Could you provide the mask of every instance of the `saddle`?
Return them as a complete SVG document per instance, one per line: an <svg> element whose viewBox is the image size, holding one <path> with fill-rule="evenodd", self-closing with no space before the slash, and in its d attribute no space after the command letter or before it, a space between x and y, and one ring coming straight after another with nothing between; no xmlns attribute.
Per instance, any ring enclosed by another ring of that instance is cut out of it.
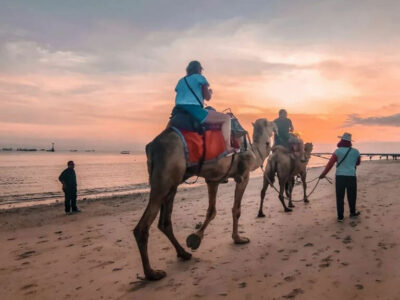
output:
<svg viewBox="0 0 400 300"><path fill-rule="evenodd" d="M191 167L197 165L201 166L204 163L212 162L226 156L227 153L224 138L221 131L221 125L217 124L202 124L191 116L188 112L178 107L175 107L172 112L169 123L169 127L177 133L183 141L188 167ZM247 148L246 139L244 137L247 133L240 124L236 117L230 112L231 120L231 145L236 148ZM211 107L207 107L204 109L214 109Z"/></svg>

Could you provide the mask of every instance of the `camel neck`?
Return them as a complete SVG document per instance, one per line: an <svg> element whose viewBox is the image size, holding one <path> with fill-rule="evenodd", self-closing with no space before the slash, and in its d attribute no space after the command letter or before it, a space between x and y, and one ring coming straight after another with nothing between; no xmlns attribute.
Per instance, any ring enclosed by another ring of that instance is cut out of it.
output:
<svg viewBox="0 0 400 300"><path fill-rule="evenodd" d="M259 141L255 142L254 141L253 145L255 153L257 167L261 166L267 156L266 143L266 141L262 142Z"/></svg>

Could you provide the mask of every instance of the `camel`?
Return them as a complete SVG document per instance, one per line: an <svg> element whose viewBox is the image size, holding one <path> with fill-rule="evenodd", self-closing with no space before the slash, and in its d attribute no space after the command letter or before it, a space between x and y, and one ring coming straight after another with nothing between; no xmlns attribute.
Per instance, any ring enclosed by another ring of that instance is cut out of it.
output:
<svg viewBox="0 0 400 300"><path fill-rule="evenodd" d="M305 162L301 162L299 158L295 158L293 154L290 153L288 149L282 146L276 146L272 148L272 154L269 158L267 164L264 174L263 186L261 192L261 198L258 217L265 217L263 210L263 204L266 192L269 185L274 183L275 174L277 174L279 182L279 198L284 208L284 212L290 212L294 206L292 202L292 192L294 184L294 178L296 175L300 175L303 187L303 202L308 203L306 191L307 187L306 178L306 169L313 147L313 143L305 143L304 148ZM283 192L285 191L289 199L288 207L285 205Z"/></svg>
<svg viewBox="0 0 400 300"><path fill-rule="evenodd" d="M204 164L199 172L198 168L192 169L187 169L183 143L178 134L169 128L166 129L151 142L146 147L147 162L150 186L150 196L148 204L141 218L133 231L141 256L145 276L146 280L159 280L166 276L166 272L162 270L155 270L151 268L147 248L149 233L149 229L160 210L158 227L167 237L175 248L178 258L188 261L192 255L185 250L176 239L173 232L171 217L174 199L178 186L189 177L195 175L205 178L207 184L209 203L205 220L201 227L187 238L187 246L193 250L199 247L204 235L205 230L210 222L216 215L216 197L219 184L224 179L233 177L236 182L234 197L234 204L232 209L233 225L232 238L236 244L242 244L250 242L248 238L240 236L238 232L238 223L241 212L241 200L249 180L249 172L258 168L269 154L271 149L270 140L273 133L274 124L264 119L257 119L253 125L253 150L248 150L230 157L225 157L213 162Z"/></svg>

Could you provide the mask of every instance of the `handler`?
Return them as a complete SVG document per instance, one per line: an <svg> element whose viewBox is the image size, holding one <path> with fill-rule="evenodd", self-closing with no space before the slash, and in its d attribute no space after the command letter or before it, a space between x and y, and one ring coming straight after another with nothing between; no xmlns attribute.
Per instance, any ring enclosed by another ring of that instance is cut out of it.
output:
<svg viewBox="0 0 400 300"><path fill-rule="evenodd" d="M361 163L359 150L352 148L352 135L349 133L345 133L341 136L337 136L341 139L337 145L338 149L334 152L324 170L318 178L323 179L333 166L336 161L336 179L335 181L338 222L343 222L344 216L344 199L346 189L347 191L347 195L350 212L350 217L357 217L361 214L356 209L357 188L356 167Z"/></svg>

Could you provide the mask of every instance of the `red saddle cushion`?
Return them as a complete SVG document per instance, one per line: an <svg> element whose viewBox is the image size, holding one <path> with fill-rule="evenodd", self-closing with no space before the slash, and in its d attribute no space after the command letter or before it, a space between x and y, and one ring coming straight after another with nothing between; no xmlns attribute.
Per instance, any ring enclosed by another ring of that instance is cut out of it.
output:
<svg viewBox="0 0 400 300"><path fill-rule="evenodd" d="M218 158L218 156L226 151L226 147L225 143L224 138L220 130L206 130L205 133L206 152L205 157L205 161ZM197 163L201 160L203 153L203 137L196 132L187 131L180 129L181 132L186 142L188 150L188 156L189 162L193 164Z"/></svg>

